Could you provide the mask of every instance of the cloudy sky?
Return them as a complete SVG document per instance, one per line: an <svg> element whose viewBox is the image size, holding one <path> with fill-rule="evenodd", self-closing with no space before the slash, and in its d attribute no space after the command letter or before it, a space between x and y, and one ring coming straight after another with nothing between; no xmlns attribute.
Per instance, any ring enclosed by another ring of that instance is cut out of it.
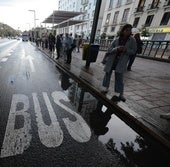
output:
<svg viewBox="0 0 170 167"><path fill-rule="evenodd" d="M58 0L0 0L0 22L7 24L10 26L15 29L19 29L23 31L28 29L34 27L34 13L27 10L35 10L36 12L36 19L39 19L36 21L36 25L40 25L41 22L47 17L51 14L52 14L53 10L57 10L58 8Z"/></svg>

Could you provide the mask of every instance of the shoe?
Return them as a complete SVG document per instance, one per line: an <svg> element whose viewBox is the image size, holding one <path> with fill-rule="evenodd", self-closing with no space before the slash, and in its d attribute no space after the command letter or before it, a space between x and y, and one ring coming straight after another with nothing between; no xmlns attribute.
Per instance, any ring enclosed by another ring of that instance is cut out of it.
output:
<svg viewBox="0 0 170 167"><path fill-rule="evenodd" d="M161 118L168 120L170 120L170 113L166 113L168 114L161 114L160 117Z"/></svg>
<svg viewBox="0 0 170 167"><path fill-rule="evenodd" d="M108 93L108 88L105 87L101 92L105 94L106 93Z"/></svg>
<svg viewBox="0 0 170 167"><path fill-rule="evenodd" d="M119 98L121 101L125 102L126 100L124 96L122 95L120 95Z"/></svg>
<svg viewBox="0 0 170 167"><path fill-rule="evenodd" d="M127 68L127 71L132 71L131 68Z"/></svg>

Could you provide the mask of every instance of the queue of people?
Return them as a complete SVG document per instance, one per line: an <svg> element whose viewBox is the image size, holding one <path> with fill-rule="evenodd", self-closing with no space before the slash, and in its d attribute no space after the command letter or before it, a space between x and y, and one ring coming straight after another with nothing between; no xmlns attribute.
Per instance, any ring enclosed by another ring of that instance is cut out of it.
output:
<svg viewBox="0 0 170 167"><path fill-rule="evenodd" d="M132 34L132 28L133 28L131 24L125 24L120 31L119 36L115 39L113 41L109 47L102 61L103 65L105 65L104 70L105 74L103 80L102 85L104 88L102 92L107 93L109 89L112 72L114 71L115 78L114 89L116 97L118 97L121 101L125 102L127 100L124 96L124 73L127 69L127 71L131 71L132 65L133 64L137 54L141 54L142 52L143 41L140 38L140 33ZM48 37L46 34L42 34L42 39L38 38L36 42L37 46L41 45L43 49L45 48L50 50L50 52L54 52L54 51L56 47L56 51L57 55L56 59L59 59L62 55L66 54L66 58L65 60L67 64L70 64L72 59L72 54L73 50L77 49L77 52L80 52L80 47L82 43L82 39L81 36L76 35L74 39L73 40L72 34L65 34L65 37L63 37L63 34L57 35L55 39L55 37L51 32ZM166 113L168 114L163 114L159 116L162 118L168 120L170 120L170 113ZM113 98L111 99L114 99L114 95Z"/></svg>
<svg viewBox="0 0 170 167"><path fill-rule="evenodd" d="M58 59L63 55L65 55L65 60L67 64L70 64L72 59L72 52L75 48L79 53L80 45L82 44L82 40L81 36L77 36L77 34L74 39L72 36L72 34L70 34L66 33L64 37L63 34L56 35L58 36L55 37L51 32L48 36L46 33L43 33L41 38L37 37L36 42L35 40L37 48L38 47L41 46L43 50L44 49L48 49L52 54L56 49L57 56L56 59Z"/></svg>
<svg viewBox="0 0 170 167"><path fill-rule="evenodd" d="M132 28L133 28L131 24L125 24L120 31L119 36L115 39L113 41L109 47L103 60L103 64L105 65L104 70L105 74L103 80L102 85L104 88L102 92L107 93L110 85L110 81L111 77L113 71L115 71L115 95L118 95L119 99L123 101L125 101L126 100L124 96L124 73L126 70L131 71L131 68L137 54L140 54L142 51L142 46L143 44L140 38L140 34L139 33L132 35ZM73 50L77 50L78 53L80 51L80 47L82 43L82 39L81 36L75 35L74 39L71 34L66 33L64 37L63 34L58 35L55 37L51 32L48 37L46 34L42 34L42 38L40 41L41 45L43 49L45 48L52 52L56 49L57 56L56 59L58 59L63 55L64 55L66 64L70 64L72 60L72 54Z"/></svg>

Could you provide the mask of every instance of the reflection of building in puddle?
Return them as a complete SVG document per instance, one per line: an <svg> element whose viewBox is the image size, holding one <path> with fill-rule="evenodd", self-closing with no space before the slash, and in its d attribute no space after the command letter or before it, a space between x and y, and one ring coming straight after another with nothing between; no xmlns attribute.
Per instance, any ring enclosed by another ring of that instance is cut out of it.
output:
<svg viewBox="0 0 170 167"><path fill-rule="evenodd" d="M96 107L97 103L97 102L96 98L93 96L83 88L79 86L79 84L75 82L72 84L73 85L69 87L68 92L68 96L71 101L76 107L77 111L83 113L81 114L86 113L92 112Z"/></svg>

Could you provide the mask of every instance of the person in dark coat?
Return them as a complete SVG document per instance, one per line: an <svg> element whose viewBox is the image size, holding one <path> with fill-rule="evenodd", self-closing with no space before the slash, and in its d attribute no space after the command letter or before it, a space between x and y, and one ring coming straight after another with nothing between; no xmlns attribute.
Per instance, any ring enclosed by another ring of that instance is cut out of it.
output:
<svg viewBox="0 0 170 167"><path fill-rule="evenodd" d="M60 35L57 35L56 41L56 45L57 57L56 59L59 59L60 57L60 53L62 45L62 44L61 40Z"/></svg>
<svg viewBox="0 0 170 167"><path fill-rule="evenodd" d="M134 36L135 40L136 38L137 45L137 49L136 53L130 56L127 68L128 71L131 71L132 64L133 64L135 59L137 55L137 54L141 54L142 53L142 49L143 43L141 39L140 38L140 34L138 33L137 32Z"/></svg>

